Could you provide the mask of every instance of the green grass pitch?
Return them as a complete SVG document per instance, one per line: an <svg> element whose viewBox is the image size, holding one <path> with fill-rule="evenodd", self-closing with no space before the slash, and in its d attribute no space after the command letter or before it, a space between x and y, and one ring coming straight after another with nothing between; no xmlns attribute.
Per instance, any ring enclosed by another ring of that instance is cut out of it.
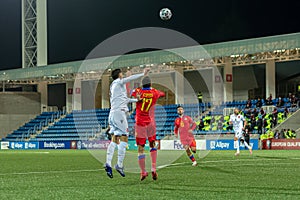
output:
<svg viewBox="0 0 300 200"><path fill-rule="evenodd" d="M114 171L114 179L109 179L103 169L103 164L99 162L85 150L14 151L10 150L1 150L0 155L0 199L116 199L120 200L127 199L149 199L153 200L162 199L274 199L300 199L300 151L273 151L269 150L263 151L255 151L251 157L247 151L242 151L240 157L234 157L234 151L212 151L203 159L198 159L199 166L193 167L185 154L177 160L175 165L163 168L158 171L159 176L157 181L153 181L150 175L144 182L139 181L139 173L127 173L125 179Z"/></svg>

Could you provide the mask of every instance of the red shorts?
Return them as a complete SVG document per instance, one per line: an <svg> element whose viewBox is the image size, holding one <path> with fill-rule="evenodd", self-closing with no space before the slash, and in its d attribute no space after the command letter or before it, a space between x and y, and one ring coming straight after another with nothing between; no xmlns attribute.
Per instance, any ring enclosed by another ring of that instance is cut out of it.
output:
<svg viewBox="0 0 300 200"><path fill-rule="evenodd" d="M136 144L139 145L144 146L146 143L146 139L148 138L140 138L136 137ZM151 142L157 141L156 140L156 135L155 135L151 137L148 137L149 144Z"/></svg>
<svg viewBox="0 0 300 200"><path fill-rule="evenodd" d="M144 145L146 144L146 140L148 137L148 141L151 142L155 141L156 139L156 125L153 123L151 123L145 126L135 125L135 130L136 144L139 145Z"/></svg>
<svg viewBox="0 0 300 200"><path fill-rule="evenodd" d="M195 139L193 139L190 145L190 147L196 147L196 143Z"/></svg>
<svg viewBox="0 0 300 200"><path fill-rule="evenodd" d="M188 145L190 147L196 147L196 142L194 138L183 138L185 139L181 139L181 142L183 146Z"/></svg>

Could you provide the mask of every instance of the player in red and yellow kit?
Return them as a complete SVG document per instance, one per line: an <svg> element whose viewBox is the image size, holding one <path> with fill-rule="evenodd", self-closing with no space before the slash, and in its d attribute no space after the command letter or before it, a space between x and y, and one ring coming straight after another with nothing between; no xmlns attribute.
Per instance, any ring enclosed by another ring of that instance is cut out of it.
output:
<svg viewBox="0 0 300 200"><path fill-rule="evenodd" d="M141 100L136 103L136 112L135 121L136 119L135 128L136 143L138 146L138 160L141 171L141 175L140 180L144 180L148 175L145 166L145 159L144 148L146 143L146 139L148 139L150 148L150 153L152 165L151 169L152 175L153 180L157 180L156 163L157 153L157 149L155 148L156 132L155 113L154 115L155 109L155 105L158 98L165 96L164 93L151 87L151 79L147 76L142 79L142 88L138 88L133 91L132 96L136 97Z"/></svg>
<svg viewBox="0 0 300 200"><path fill-rule="evenodd" d="M184 115L184 110L182 106L178 106L177 108L177 112L179 116L179 117L175 119L175 127L174 132L176 137L178 137L178 132L180 136L180 140L185 149L188 156L191 160L193 162L192 166L196 166L198 164L197 163L193 154L194 153L196 153L196 142L193 134L193 130L196 128L196 124L192 119L191 117Z"/></svg>

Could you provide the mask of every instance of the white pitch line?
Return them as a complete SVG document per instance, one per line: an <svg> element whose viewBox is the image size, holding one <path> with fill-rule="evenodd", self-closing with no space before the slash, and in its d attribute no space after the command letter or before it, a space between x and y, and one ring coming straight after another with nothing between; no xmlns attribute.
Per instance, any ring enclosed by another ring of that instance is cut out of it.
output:
<svg viewBox="0 0 300 200"><path fill-rule="evenodd" d="M259 164L255 163L242 163L238 164L234 164L229 166L232 167L247 166L270 166L270 164L268 163L262 164L264 163ZM272 165L277 165L275 166L280 165L300 165L297 163L272 163ZM206 166L211 167L215 167L220 165L214 164L212 165L204 165L203 167L205 168ZM199 165L201 166L201 162Z"/></svg>
<svg viewBox="0 0 300 200"><path fill-rule="evenodd" d="M276 160L276 161L281 160L283 160L279 158L277 159L276 158L274 159L260 158L262 159L258 158L259 159L252 158L248 158L250 159L242 159L228 160L224 160L208 161L201 161L197 164L201 165L201 163L215 163L232 162L237 162L250 161L248 160L253 161L253 160L257 161L262 160L267 161L265 160L271 161ZM184 162L180 163L174 163L162 165L157 167L159 169L166 167L175 166L191 163L189 162ZM300 158L290 158L293 159L300 159Z"/></svg>
<svg viewBox="0 0 300 200"><path fill-rule="evenodd" d="M42 174L61 173L72 173L89 172L93 172L102 171L105 169L83 169L81 170L76 170L56 171L46 171L26 172L22 172L4 173L0 173L0 176L13 175L23 175L38 174ZM250 159L243 159L227 160L207 161L200 161L199 164L201 167L201 164L206 163L213 163L232 162L238 162L249 161L249 160L253 161L257 161L262 160L267 161L265 160L271 161L276 160L276 161L281 160L283 159L272 159L262 158L254 159L256 158ZM180 163L174 163L162 165L157 167L159 169L165 168L166 167L177 166L191 163L189 162L182 162ZM247 166L245 165L254 166L265 166L270 164L268 163L264 164L260 164L254 163L256 164L246 163L242 163L233 166ZM272 163L275 164L280 165L280 164L284 165L295 164L299 164L297 163ZM300 158L289 158L292 159L300 159ZM42 153L47 153L45 152L39 152ZM213 165L216 166L218 165Z"/></svg>
<svg viewBox="0 0 300 200"><path fill-rule="evenodd" d="M289 159L296 160L300 160L300 158L291 158Z"/></svg>
<svg viewBox="0 0 300 200"><path fill-rule="evenodd" d="M189 162L184 162L180 163L177 163L167 164L159 166L156 167L159 169L167 167L172 166L182 165L187 163Z"/></svg>
<svg viewBox="0 0 300 200"><path fill-rule="evenodd" d="M279 158L272 159L274 158L270 159L266 158L252 158L240 159L236 158L235 160L224 160L208 161L204 161L201 163L214 163L229 162L236 162L247 161L252 160L250 161L255 160L283 160Z"/></svg>

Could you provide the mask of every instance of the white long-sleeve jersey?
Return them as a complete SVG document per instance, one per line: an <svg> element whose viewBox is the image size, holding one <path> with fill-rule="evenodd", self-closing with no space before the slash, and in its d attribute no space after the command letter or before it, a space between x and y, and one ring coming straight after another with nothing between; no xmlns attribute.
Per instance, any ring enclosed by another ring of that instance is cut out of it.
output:
<svg viewBox="0 0 300 200"><path fill-rule="evenodd" d="M242 115L238 114L238 115L233 114L231 115L230 116L230 123L231 121L233 125L233 129L236 133L237 132L241 133L243 129L244 125L245 119Z"/></svg>
<svg viewBox="0 0 300 200"><path fill-rule="evenodd" d="M110 86L110 97L111 111L119 110L123 110L128 111L128 107L127 104L131 102L137 102L137 99L128 98L126 88L126 83L127 83L133 80L140 78L145 74L142 74L144 73L134 75L121 79L119 78L113 81Z"/></svg>

